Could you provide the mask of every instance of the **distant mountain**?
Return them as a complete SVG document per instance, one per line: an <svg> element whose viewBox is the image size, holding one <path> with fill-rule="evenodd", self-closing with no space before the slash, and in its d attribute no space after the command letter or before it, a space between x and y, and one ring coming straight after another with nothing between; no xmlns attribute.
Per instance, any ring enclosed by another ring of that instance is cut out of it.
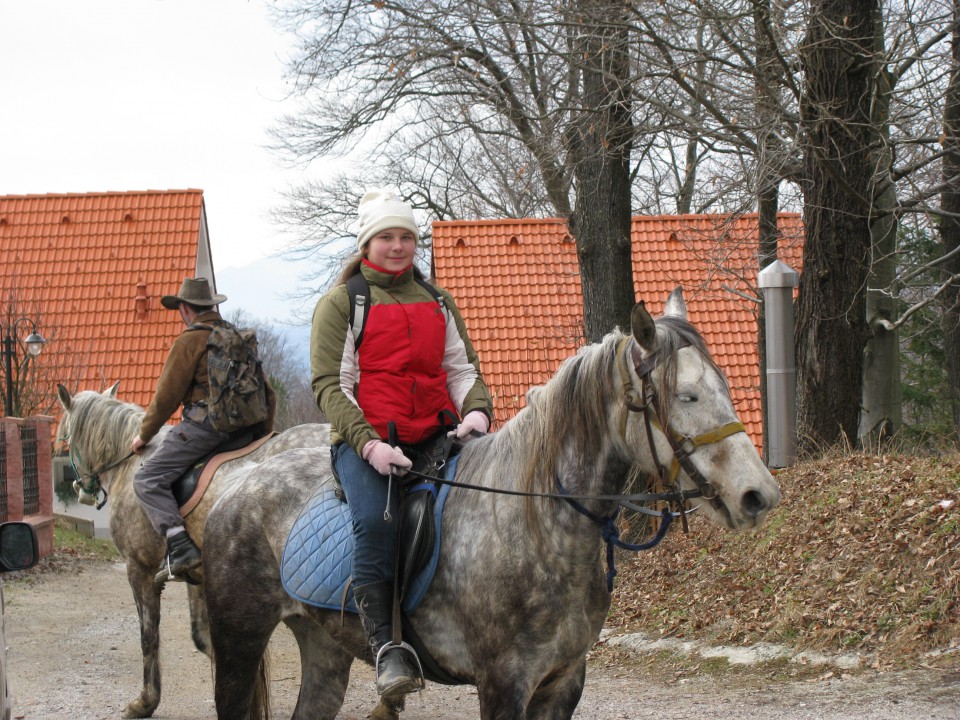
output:
<svg viewBox="0 0 960 720"><path fill-rule="evenodd" d="M217 291L226 295L228 300L221 309L226 315L240 308L254 320L270 326L286 338L288 347L298 355L298 360L305 368L309 368L309 342L310 328L299 318L309 318L316 299L294 299L289 296L295 293L301 285L299 264L278 258L268 257L240 267L229 267L216 272Z"/></svg>

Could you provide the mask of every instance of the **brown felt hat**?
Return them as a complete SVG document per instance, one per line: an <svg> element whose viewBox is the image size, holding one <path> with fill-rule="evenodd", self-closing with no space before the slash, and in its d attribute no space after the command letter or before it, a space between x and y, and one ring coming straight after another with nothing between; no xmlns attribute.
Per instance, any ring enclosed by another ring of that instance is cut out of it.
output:
<svg viewBox="0 0 960 720"><path fill-rule="evenodd" d="M186 303L197 306L211 307L227 301L227 296L220 294L212 294L208 280L204 278L185 278L177 295L166 295L161 298L161 304L167 309L178 309L180 303Z"/></svg>

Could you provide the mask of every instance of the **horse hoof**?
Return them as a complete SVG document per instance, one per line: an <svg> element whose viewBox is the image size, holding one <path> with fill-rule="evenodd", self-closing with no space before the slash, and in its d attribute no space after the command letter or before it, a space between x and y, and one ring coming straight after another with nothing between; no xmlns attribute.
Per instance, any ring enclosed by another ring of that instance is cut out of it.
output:
<svg viewBox="0 0 960 720"><path fill-rule="evenodd" d="M149 708L141 701L139 700L130 703L122 714L123 718L150 718L156 708L157 704L153 704L153 707Z"/></svg>
<svg viewBox="0 0 960 720"><path fill-rule="evenodd" d="M393 697L384 697L368 717L371 720L399 720L400 716L400 712L405 708L404 695Z"/></svg>

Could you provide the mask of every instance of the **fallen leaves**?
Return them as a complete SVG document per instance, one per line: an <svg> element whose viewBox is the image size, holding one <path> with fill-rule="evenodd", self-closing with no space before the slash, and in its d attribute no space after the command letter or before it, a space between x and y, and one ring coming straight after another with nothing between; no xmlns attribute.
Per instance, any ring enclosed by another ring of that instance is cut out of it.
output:
<svg viewBox="0 0 960 720"><path fill-rule="evenodd" d="M797 647L874 655L881 666L901 664L960 642L960 507L960 455L929 457L857 454L801 464L777 474L783 496L782 504L758 532L738 535L713 527L701 517L692 516L690 535L672 531L656 549L639 555L618 554L620 573L607 626L701 639L743 642L779 642ZM959 652L949 656L960 663Z"/></svg>

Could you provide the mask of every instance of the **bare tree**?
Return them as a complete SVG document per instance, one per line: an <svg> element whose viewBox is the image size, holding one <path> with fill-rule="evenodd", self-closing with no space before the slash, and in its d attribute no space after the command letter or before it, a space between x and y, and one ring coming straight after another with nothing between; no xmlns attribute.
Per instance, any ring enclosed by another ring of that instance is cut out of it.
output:
<svg viewBox="0 0 960 720"><path fill-rule="evenodd" d="M56 385L60 384L75 388L79 378L89 374L91 339L79 340L57 325L55 309L46 308L37 302L29 300L28 293L19 290L20 284L15 274L4 279L7 286L0 286L0 328L4 337L9 335L12 344L11 371L9 377L0 365L3 374L0 401L5 402L8 382L11 386L12 408L3 407L5 415L20 417L52 414L57 402ZM35 331L46 340L42 353L36 357L30 357L23 344L26 334Z"/></svg>
<svg viewBox="0 0 960 720"><path fill-rule="evenodd" d="M291 220L322 229L312 240L342 240L363 186L395 183L429 218L559 215L569 219L577 235L587 305L598 308L586 335L620 320L627 274L616 278L613 289L596 285L598 266L619 267L627 237L622 222L631 205L642 213L759 211L761 235L758 269L778 252L777 209L800 209L800 190L808 231L797 335L801 425L810 447L898 425L897 305L928 302L911 284L914 271L898 242L933 229L951 185L939 139L948 74L947 44L955 10L939 0L889 0L849 4L819 0L808 6L776 0L637 0L625 6L599 0L555 4L482 2L386 2L360 8L339 0L310 4L294 0L282 19L302 31L303 51L290 66L309 111L286 121L277 136L291 157L309 159L360 149L364 161L293 196ZM628 203L619 194L626 183L633 195Z"/></svg>
<svg viewBox="0 0 960 720"><path fill-rule="evenodd" d="M328 229L341 220L359 196L355 186L392 179L415 206L440 219L483 208L497 209L498 213L551 209L551 214L570 219L582 266L587 338L593 339L627 320L632 298L629 245L631 116L629 87L625 83L629 70L624 4L597 0L546 5L539 3L388 1L360 7L346 0L325 0L318 3L295 3L277 14L281 24L300 29L304 46L291 65L298 93L309 100L309 111L284 121L276 132L282 151L302 161L363 146L374 170L354 175L337 189L349 192L330 208L318 211ZM297 205L301 218L318 204L302 197Z"/></svg>
<svg viewBox="0 0 960 720"><path fill-rule="evenodd" d="M944 345L947 374L951 392L951 403L955 431L960 432L960 2L954 0L948 87L945 95L943 125L943 190L941 196L940 237L943 246L944 304Z"/></svg>

